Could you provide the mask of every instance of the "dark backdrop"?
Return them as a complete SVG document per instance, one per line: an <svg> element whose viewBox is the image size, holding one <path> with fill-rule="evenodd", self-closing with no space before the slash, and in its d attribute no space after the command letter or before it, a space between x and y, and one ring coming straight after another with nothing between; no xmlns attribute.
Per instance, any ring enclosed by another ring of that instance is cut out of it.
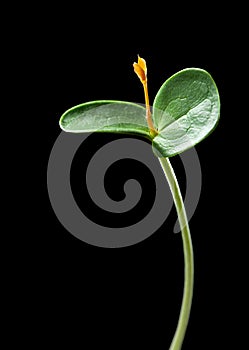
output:
<svg viewBox="0 0 249 350"><path fill-rule="evenodd" d="M24 35L23 54L25 69L21 72L24 80L28 74L29 93L23 101L24 106L28 106L32 95L32 112L30 118L36 122L30 136L35 145L35 149L26 148L30 164L39 166L35 179L30 172L31 203L28 224L30 231L27 253L24 258L25 266L24 299L20 298L17 303L27 315L27 326L34 339L25 332L20 335L27 343L49 344L56 347L64 344L71 349L82 347L86 349L105 347L112 349L121 347L132 348L167 349L174 333L180 308L183 283L183 258L181 236L172 233L177 214L173 209L163 226L149 238L133 246L119 249L105 249L89 245L72 236L58 221L49 202L46 184L46 173L49 156L54 143L60 132L58 121L61 115L66 109L83 102L101 99L113 99L144 103L143 90L133 71L132 64L139 54L146 59L148 67L149 89L151 103L162 82L179 70L189 67L197 67L205 69L212 75L218 87L221 100L221 117L217 130L196 147L202 168L202 190L197 209L190 223L195 255L195 287L192 311L183 349L199 349L222 348L227 340L232 341L235 321L240 325L240 319L236 318L238 306L233 297L238 288L240 277L231 260L240 259L231 224L235 209L230 203L235 190L231 183L232 173L228 163L227 151L229 134L233 128L230 88L230 82L236 73L231 72L231 51L235 51L240 58L240 46L233 36L230 14L226 18L214 8L202 9L194 8L195 12L182 6L166 11L165 18L160 8L151 8L156 12L154 16L144 8L117 9L111 14L107 7L97 7L83 11L75 7L64 8L66 14L49 9L32 17ZM185 188L184 171L177 156L173 161L181 187ZM91 142L106 142L114 136L99 136ZM113 175L113 184L125 169L119 168ZM141 175L141 168L134 166L134 178ZM149 199L143 203L143 209L150 205Z"/></svg>

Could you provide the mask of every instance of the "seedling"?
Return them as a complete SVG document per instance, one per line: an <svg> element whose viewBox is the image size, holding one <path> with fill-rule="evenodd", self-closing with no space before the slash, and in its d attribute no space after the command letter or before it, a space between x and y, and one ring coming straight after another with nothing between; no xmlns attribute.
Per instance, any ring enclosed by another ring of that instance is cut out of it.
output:
<svg viewBox="0 0 249 350"><path fill-rule="evenodd" d="M181 309L177 327L169 350L181 350L189 318L193 294L194 268L193 250L189 226L183 200L177 180L169 158L187 150L201 141L213 131L219 119L220 103L217 87L209 73L202 69L194 68L188 68L180 71L166 80L157 93L151 110L149 102L146 61L138 55L138 62L133 64L134 70L143 85L145 98L145 107L138 104L128 102L108 100L102 100L89 102L78 105L65 112L60 119L60 126L64 131L74 133L97 132L125 133L143 136L151 141L153 152L158 158L168 182L176 207L182 235L184 255L184 289Z"/></svg>

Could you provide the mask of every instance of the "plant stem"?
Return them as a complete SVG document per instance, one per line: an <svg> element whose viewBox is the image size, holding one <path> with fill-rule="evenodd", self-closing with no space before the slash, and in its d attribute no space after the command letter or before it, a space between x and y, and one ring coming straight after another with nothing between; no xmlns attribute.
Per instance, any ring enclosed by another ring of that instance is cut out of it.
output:
<svg viewBox="0 0 249 350"><path fill-rule="evenodd" d="M189 319L191 307L193 293L194 271L194 264L192 244L190 232L186 213L183 200L181 194L179 186L174 171L168 158L159 158L160 163L163 169L165 175L169 184L176 208L181 229L183 243L184 257L184 288L181 309L177 327L169 350L180 350L183 342Z"/></svg>
<svg viewBox="0 0 249 350"><path fill-rule="evenodd" d="M153 123L151 115L149 100L148 89L147 79L143 82L144 94L145 98L146 112L146 118L148 126L150 130L150 135L151 133L152 137L155 137L158 133L155 129Z"/></svg>

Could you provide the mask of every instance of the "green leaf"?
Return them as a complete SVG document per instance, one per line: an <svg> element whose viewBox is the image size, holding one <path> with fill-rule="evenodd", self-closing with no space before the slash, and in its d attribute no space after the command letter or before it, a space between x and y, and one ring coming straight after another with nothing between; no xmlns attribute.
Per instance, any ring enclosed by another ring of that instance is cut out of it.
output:
<svg viewBox="0 0 249 350"><path fill-rule="evenodd" d="M65 112L62 116L59 123L61 128L65 131L77 133L90 132L101 132L124 133L134 134L144 136L149 139L150 137L149 131L146 120L146 112L145 108L137 104L127 102L107 100L103 100L99 101L94 101L85 103L74 107Z"/></svg>
<svg viewBox="0 0 249 350"><path fill-rule="evenodd" d="M153 118L154 124L157 129L159 134L153 139L153 146L156 154L161 157L170 157L182 152L194 146L211 133L217 124L219 118L220 104L218 90L210 74L204 70L195 68L189 68L181 71L172 76L162 85L155 98L153 106Z"/></svg>

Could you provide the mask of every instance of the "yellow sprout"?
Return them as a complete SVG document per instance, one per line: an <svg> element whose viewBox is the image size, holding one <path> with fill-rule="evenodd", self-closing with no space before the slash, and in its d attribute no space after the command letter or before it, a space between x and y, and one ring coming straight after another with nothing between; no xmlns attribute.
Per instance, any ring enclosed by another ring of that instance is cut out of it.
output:
<svg viewBox="0 0 249 350"><path fill-rule="evenodd" d="M151 116L148 91L147 80L147 68L146 61L138 55L138 60L137 64L135 61L133 64L134 70L143 85L145 98L146 112L146 118L148 126L150 130L151 135L154 136L158 134L153 125L152 119Z"/></svg>
<svg viewBox="0 0 249 350"><path fill-rule="evenodd" d="M140 80L143 84L146 83L147 79L147 70L146 61L138 55L138 63L134 62L133 65L135 73L137 74Z"/></svg>

